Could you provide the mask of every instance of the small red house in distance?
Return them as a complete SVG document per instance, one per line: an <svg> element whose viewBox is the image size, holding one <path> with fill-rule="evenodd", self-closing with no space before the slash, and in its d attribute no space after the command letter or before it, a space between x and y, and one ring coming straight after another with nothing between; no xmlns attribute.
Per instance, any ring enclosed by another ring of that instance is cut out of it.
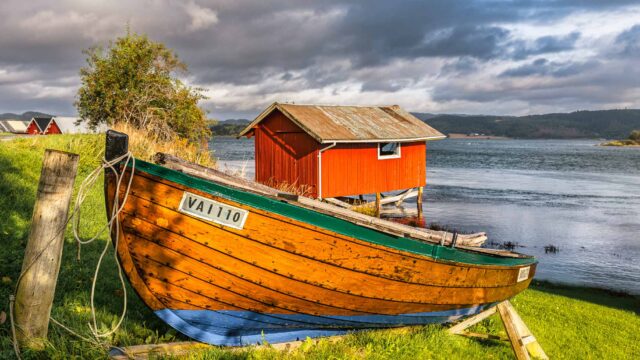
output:
<svg viewBox="0 0 640 360"><path fill-rule="evenodd" d="M383 106L375 107L302 105L273 103L241 132L239 136L255 136L255 155L256 181L270 186L289 185L306 188L308 195L318 198L329 198L387 192L425 186L426 180L426 141L445 138L445 136L398 106Z"/></svg>
<svg viewBox="0 0 640 360"><path fill-rule="evenodd" d="M32 119L27 127L27 133L33 135L40 135L61 134L62 132L58 125L56 123L54 117L34 117Z"/></svg>

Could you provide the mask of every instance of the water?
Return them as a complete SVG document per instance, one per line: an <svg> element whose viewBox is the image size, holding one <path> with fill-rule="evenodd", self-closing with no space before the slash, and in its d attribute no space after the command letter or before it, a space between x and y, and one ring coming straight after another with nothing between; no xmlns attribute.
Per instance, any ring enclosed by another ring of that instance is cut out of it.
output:
<svg viewBox="0 0 640 360"><path fill-rule="evenodd" d="M476 140L455 139L428 143L427 156L427 186L424 193L424 213L428 223L433 222L466 231L487 231L490 241L519 243L518 251L536 256L540 262L536 278L559 282L614 289L640 294L640 148L599 148L594 140ZM224 167L237 168L244 165L247 177L254 177L253 141L245 139L215 138L212 148ZM561 250L554 254L545 254L544 245L557 245Z"/></svg>

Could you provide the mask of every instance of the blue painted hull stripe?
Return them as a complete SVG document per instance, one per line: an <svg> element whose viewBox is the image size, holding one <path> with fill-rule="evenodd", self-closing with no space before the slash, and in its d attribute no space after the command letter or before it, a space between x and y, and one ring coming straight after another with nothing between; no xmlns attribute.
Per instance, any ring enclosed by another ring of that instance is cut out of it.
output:
<svg viewBox="0 0 640 360"><path fill-rule="evenodd" d="M345 334L350 331L374 328L380 328L450 322L460 318L478 313L495 304L487 304L469 308L444 311L395 315L367 315L345 316L329 316L317 317L312 315L290 314L277 314L278 318L275 322L271 314L264 314L248 311L226 310L178 310L164 309L155 311L156 315L175 329L190 337L200 341L215 345L236 346L259 343L265 341L273 343L293 341L310 337L321 337ZM300 323L301 318L315 321L308 324ZM326 323L327 317L334 319L332 323ZM354 326L354 322L361 322L360 326Z"/></svg>

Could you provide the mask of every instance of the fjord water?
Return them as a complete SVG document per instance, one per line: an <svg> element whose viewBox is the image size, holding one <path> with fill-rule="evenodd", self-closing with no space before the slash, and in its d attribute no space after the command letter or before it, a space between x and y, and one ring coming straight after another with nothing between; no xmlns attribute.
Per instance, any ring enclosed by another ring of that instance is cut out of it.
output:
<svg viewBox="0 0 640 360"><path fill-rule="evenodd" d="M597 140L484 140L449 139L428 143L427 160L427 185L425 189L423 205L427 223L436 223L464 231L487 231L490 241L497 243L510 242L519 244L515 251L537 256L539 263L536 278L565 283L607 288L640 294L640 148L599 147ZM221 168L237 169L244 166L247 178L254 177L253 140L216 137L210 145L214 153L221 161ZM556 253L545 253L544 247L548 245L553 245L561 249Z"/></svg>

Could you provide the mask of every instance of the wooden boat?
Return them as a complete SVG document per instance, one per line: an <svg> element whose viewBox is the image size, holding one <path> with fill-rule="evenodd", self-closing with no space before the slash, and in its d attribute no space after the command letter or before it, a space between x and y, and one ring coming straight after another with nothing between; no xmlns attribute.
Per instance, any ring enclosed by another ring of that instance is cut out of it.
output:
<svg viewBox="0 0 640 360"><path fill-rule="evenodd" d="M535 272L537 261L532 257L510 252L439 243L437 238L403 225L387 227L382 223L368 221L365 215L351 215L334 206L309 199L275 194L272 189L203 169L176 164L182 171L136 159L134 169L121 163L117 168L123 176L122 184L127 184L133 173L127 199L118 215L119 225L118 256L131 284L143 301L165 322L187 336L210 344L236 346L267 341L273 343L340 334L355 330L450 322L479 312L513 296L527 288ZM127 136L110 130L107 135L107 161L127 153ZM109 215L115 199L124 200L125 186L116 194L116 177L108 171L105 178L105 192Z"/></svg>

